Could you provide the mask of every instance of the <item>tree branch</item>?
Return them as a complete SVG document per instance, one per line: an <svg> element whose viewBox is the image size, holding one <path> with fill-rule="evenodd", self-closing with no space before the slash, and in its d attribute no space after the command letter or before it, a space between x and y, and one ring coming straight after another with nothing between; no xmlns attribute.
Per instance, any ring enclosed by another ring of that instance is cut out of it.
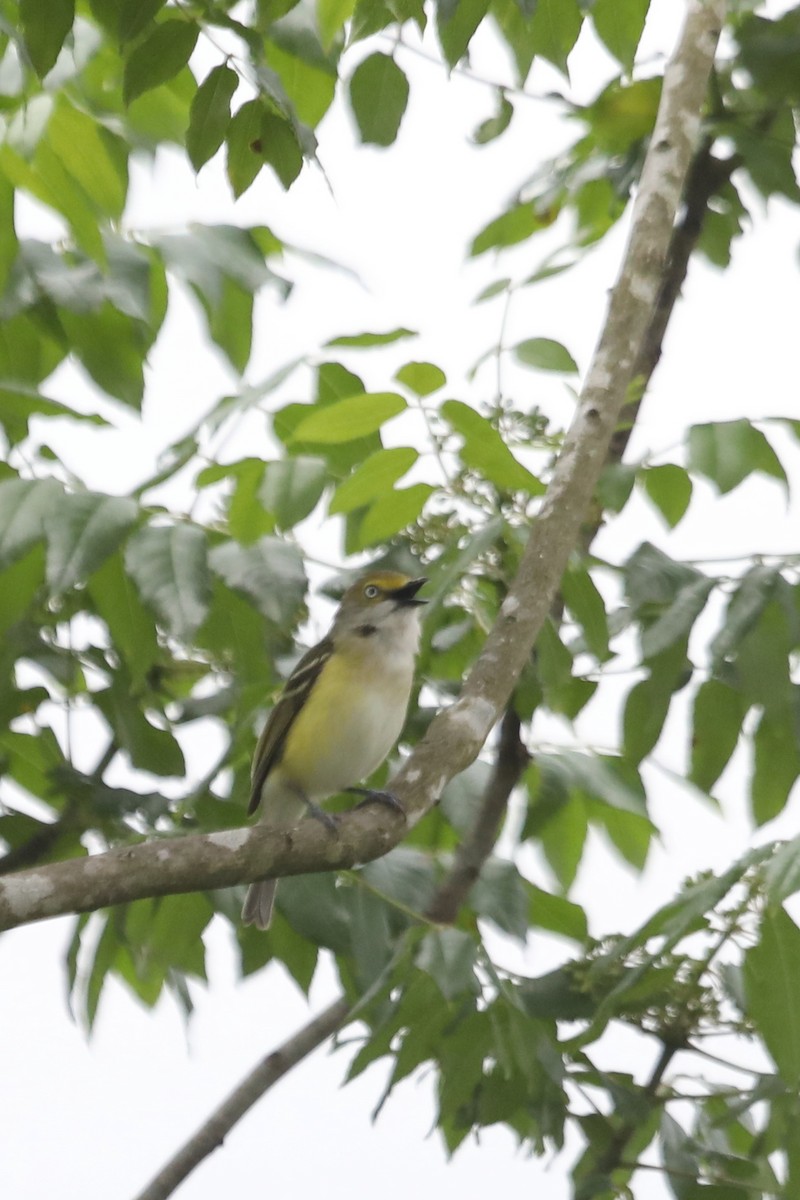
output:
<svg viewBox="0 0 800 1200"><path fill-rule="evenodd" d="M259 1063L230 1094L135 1199L138 1200L166 1200L200 1162L220 1146L231 1129L262 1095L345 1023L350 1010L349 1002L342 995L281 1046L264 1057Z"/></svg>
<svg viewBox="0 0 800 1200"><path fill-rule="evenodd" d="M620 276L611 294L607 316L564 447L511 589L457 702L439 714L391 786L405 807L409 826L414 824L434 805L447 781L475 759L507 702L554 599L571 549L577 542L623 406L627 398L657 298L679 204L699 132L701 110L725 9L724 0L696 0L690 5L677 48L667 66L657 120L645 160ZM346 815L334 837L314 821L287 832L254 828L162 840L22 872L0 881L0 929L68 912L86 911L147 896L228 886L257 878L350 867L386 853L406 832L402 817L378 807Z"/></svg>
<svg viewBox="0 0 800 1200"><path fill-rule="evenodd" d="M455 920L495 843L510 795L529 760L528 752L520 737L520 720L512 706L508 706L502 720L496 760L475 824L456 852L452 868L438 889L426 913L429 919L440 924L449 924Z"/></svg>
<svg viewBox="0 0 800 1200"><path fill-rule="evenodd" d="M741 161L738 155L721 161L712 154L713 137L705 137L696 152L689 169L683 199L683 211L671 237L656 301L647 330L640 347L634 372L639 395L624 406L619 427L613 435L609 450L609 461L622 461L645 392L661 357L664 337L674 308L686 278L690 260L701 234L709 200L730 177Z"/></svg>

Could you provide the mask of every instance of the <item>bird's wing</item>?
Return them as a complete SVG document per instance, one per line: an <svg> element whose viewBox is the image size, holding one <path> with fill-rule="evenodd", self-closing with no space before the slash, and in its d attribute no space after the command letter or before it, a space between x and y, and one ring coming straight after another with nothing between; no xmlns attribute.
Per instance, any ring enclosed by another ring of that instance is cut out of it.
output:
<svg viewBox="0 0 800 1200"><path fill-rule="evenodd" d="M270 772L279 759L288 733L294 721L307 699L321 671L333 652L333 643L330 638L326 637L306 653L300 660L290 676L278 701L268 717L259 739L254 756L251 777L251 789L248 813L252 814L259 806L263 786Z"/></svg>

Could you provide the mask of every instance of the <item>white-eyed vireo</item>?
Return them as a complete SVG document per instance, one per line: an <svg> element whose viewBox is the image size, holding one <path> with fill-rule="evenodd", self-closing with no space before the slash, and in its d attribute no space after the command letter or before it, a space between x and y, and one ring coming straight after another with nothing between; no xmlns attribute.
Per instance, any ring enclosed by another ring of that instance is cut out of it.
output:
<svg viewBox="0 0 800 1200"><path fill-rule="evenodd" d="M263 822L274 827L292 827L308 812L333 825L333 819L318 807L317 801L349 789L370 775L388 755L401 732L406 716L420 634L419 606L426 603L415 595L425 581L389 571L372 571L346 590L328 634L303 656L292 673L259 738L252 766L249 813L263 805ZM243 922L266 930L270 924L277 880L261 880L249 886L242 913ZM368 796L397 805L391 794L363 792Z"/></svg>

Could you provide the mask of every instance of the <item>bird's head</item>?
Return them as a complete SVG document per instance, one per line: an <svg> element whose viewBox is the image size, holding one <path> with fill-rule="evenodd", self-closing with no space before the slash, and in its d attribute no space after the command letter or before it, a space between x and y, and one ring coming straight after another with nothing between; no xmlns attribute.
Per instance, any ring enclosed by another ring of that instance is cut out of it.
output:
<svg viewBox="0 0 800 1200"><path fill-rule="evenodd" d="M396 631L399 635L406 631L410 633L419 630L420 607L427 602L416 595L426 581L425 577L412 578L401 573L385 570L376 570L367 573L350 586L344 594L333 624L333 634L354 634L365 638Z"/></svg>

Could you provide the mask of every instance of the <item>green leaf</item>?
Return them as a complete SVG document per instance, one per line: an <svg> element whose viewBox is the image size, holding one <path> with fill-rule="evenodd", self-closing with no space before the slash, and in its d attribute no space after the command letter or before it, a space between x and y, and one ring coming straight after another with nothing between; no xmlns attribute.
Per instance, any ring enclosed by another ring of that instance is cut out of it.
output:
<svg viewBox="0 0 800 1200"><path fill-rule="evenodd" d="M517 204L487 224L474 238L470 247L470 256L475 257L492 249L498 250L512 246L526 240L534 234L552 224L557 214L551 213L539 214L531 202Z"/></svg>
<svg viewBox="0 0 800 1200"><path fill-rule="evenodd" d="M118 546L139 515L138 505L131 499L88 492L65 494L57 507L50 508L44 520L47 542L47 581L52 593L61 593L84 581Z"/></svg>
<svg viewBox="0 0 800 1200"><path fill-rule="evenodd" d="M133 408L140 409L144 390L144 358L151 339L145 332L141 323L134 321L106 302L101 308L93 312L79 313L65 309L60 310L59 317L71 343L71 349L93 380L107 393Z"/></svg>
<svg viewBox="0 0 800 1200"><path fill-rule="evenodd" d="M535 476L518 462L497 430L488 420L462 401L448 400L441 407L441 414L454 430L465 439L459 454L465 464L478 470L501 491L524 491L534 495L542 495L545 487Z"/></svg>
<svg viewBox="0 0 800 1200"><path fill-rule="evenodd" d="M793 104L800 100L800 87L797 70L798 54L797 47L800 34L800 16L795 6L776 19L770 20L749 14L737 23L735 35L739 43L743 67L750 73L761 91L781 104L786 103Z"/></svg>
<svg viewBox="0 0 800 1200"><path fill-rule="evenodd" d="M395 141L408 100L409 86L405 74L390 56L377 51L360 63L351 76L349 84L349 96L362 142L383 146L391 145Z"/></svg>
<svg viewBox="0 0 800 1200"><path fill-rule="evenodd" d="M321 497L329 480L329 472L324 460L309 456L297 456L268 463L258 493L259 502L274 516L277 527L281 529L290 529L311 513Z"/></svg>
<svg viewBox="0 0 800 1200"><path fill-rule="evenodd" d="M528 884L529 902L528 920L531 925L579 942L584 942L588 935L587 919L584 911L579 905L564 898L542 890L534 885Z"/></svg>
<svg viewBox="0 0 800 1200"><path fill-rule="evenodd" d="M296 426L289 442L311 442L329 444L348 442L378 431L385 422L405 410L407 403L398 393L365 393L348 397L323 407L317 407Z"/></svg>
<svg viewBox="0 0 800 1200"><path fill-rule="evenodd" d="M654 748L661 734L674 692L685 686L691 676L691 663L687 660L685 643L678 641L658 656L649 661L650 676L632 687L624 707L623 728L625 757L636 765Z"/></svg>
<svg viewBox="0 0 800 1200"><path fill-rule="evenodd" d="M124 43L138 36L152 20L165 4L166 0L114 0L119 7L119 19L116 30L120 42Z"/></svg>
<svg viewBox="0 0 800 1200"><path fill-rule="evenodd" d="M18 559L35 543L44 537L45 529L44 522L48 514L62 505L65 497L63 486L53 479L35 480L10 479L0 482L0 568L5 568Z"/></svg>
<svg viewBox="0 0 800 1200"><path fill-rule="evenodd" d="M436 879L436 868L429 855L417 849L406 846L398 846L385 855L364 866L359 873L381 894L416 912L422 913L426 911L435 891Z"/></svg>
<svg viewBox="0 0 800 1200"><path fill-rule="evenodd" d="M715 668L732 656L748 633L754 628L764 612L774 593L779 574L776 567L759 564L746 572L728 603L722 627L711 642L710 649L713 664Z"/></svg>
<svg viewBox="0 0 800 1200"><path fill-rule="evenodd" d="M673 601L654 622L642 630L641 639L642 654L645 659L652 659L679 641L687 638L697 619L705 608L708 598L715 586L714 580L701 576L693 580L679 592Z"/></svg>
<svg viewBox="0 0 800 1200"><path fill-rule="evenodd" d="M179 744L169 731L151 724L142 710L141 698L131 692L131 681L126 672L120 672L111 688L93 693L93 701L106 718L118 743L127 755L133 767L163 777L184 776L186 766Z"/></svg>
<svg viewBox="0 0 800 1200"><path fill-rule="evenodd" d="M448 822L462 838L466 838L472 831L482 806L491 774L491 767L479 758L457 775L447 784L441 798L441 808Z"/></svg>
<svg viewBox="0 0 800 1200"><path fill-rule="evenodd" d="M127 153L123 142L91 118L61 97L53 110L47 129L47 135L50 145L64 167L102 212L117 221L122 215L127 195Z"/></svg>
<svg viewBox="0 0 800 1200"><path fill-rule="evenodd" d="M602 152L612 155L630 153L633 148L651 133L655 122L662 86L662 75L656 74L630 83L614 78L591 104L581 111L581 119L585 120L590 129L593 140Z"/></svg>
<svg viewBox="0 0 800 1200"><path fill-rule="evenodd" d="M570 651L561 640L552 619L548 617L541 630L535 646L536 662L536 673L548 708L553 712L563 712L567 715L571 715L571 686L574 682L572 673L573 657Z"/></svg>
<svg viewBox="0 0 800 1200"><path fill-rule="evenodd" d="M0 174L0 294L4 294L12 267L19 251L19 243L15 228L15 190L12 181Z"/></svg>
<svg viewBox="0 0 800 1200"><path fill-rule="evenodd" d="M96 1016L100 998L104 984L118 950L118 943L112 918L105 918L102 931L96 942L91 966L85 988L85 1013L88 1030L92 1029Z"/></svg>
<svg viewBox="0 0 800 1200"><path fill-rule="evenodd" d="M399 531L414 523L419 517L429 497L435 490L433 486L425 483L418 483L407 488L393 490L390 494L375 501L365 515L358 528L357 545L361 549L386 541Z"/></svg>
<svg viewBox="0 0 800 1200"><path fill-rule="evenodd" d="M674 528L680 521L688 508L692 494L692 482L687 470L674 464L664 464L644 469L639 476L650 499L660 511L670 528Z"/></svg>
<svg viewBox="0 0 800 1200"><path fill-rule="evenodd" d="M350 512L383 496L393 494L393 485L412 467L419 457L415 449L407 447L378 450L357 467L355 471L337 487L330 502L329 511L331 515Z"/></svg>
<svg viewBox="0 0 800 1200"><path fill-rule="evenodd" d="M163 142L172 143L183 146L188 125L191 100L196 90L196 81L190 69L186 67L166 83L144 94L131 103L127 111L127 122L132 132L143 146L154 150Z"/></svg>
<svg viewBox="0 0 800 1200"><path fill-rule="evenodd" d="M800 837L796 837L779 845L773 856L766 865L764 872L764 889L771 905L777 907L785 900L800 890Z"/></svg>
<svg viewBox="0 0 800 1200"><path fill-rule="evenodd" d="M252 342L253 294L229 278L223 278L221 286L221 294L216 305L208 313L208 325L211 338L223 351L234 369L241 374L249 362Z"/></svg>
<svg viewBox="0 0 800 1200"><path fill-rule="evenodd" d="M766 607L758 623L741 642L734 664L734 676L738 686L749 702L772 712L786 711L795 708L797 691L789 669L794 657L794 648L798 642L797 619L791 603L791 588L782 580L778 580L777 595Z"/></svg>
<svg viewBox="0 0 800 1200"><path fill-rule="evenodd" d="M732 125L731 130L736 149L743 162L743 169L748 172L754 184L766 199L775 194L786 196L795 203L800 199L800 192L793 165L793 154L795 138L791 112L788 106L781 115L776 117L770 122L769 135L765 137L762 130L750 130L737 123Z"/></svg>
<svg viewBox="0 0 800 1200"><path fill-rule="evenodd" d="M264 112L264 105L262 99L254 99L243 104L231 119L225 136L227 145L226 170L229 182L235 199L239 198L252 184L262 167L264 159L256 148L261 135L261 125Z"/></svg>
<svg viewBox="0 0 800 1200"><path fill-rule="evenodd" d="M726 494L740 484L752 473L757 471L777 479L789 488L787 478L783 467L763 432L746 419L691 426L689 431L688 442L689 469L704 475L714 483L722 494Z"/></svg>
<svg viewBox="0 0 800 1200"><path fill-rule="evenodd" d="M621 512L631 495L636 478L636 468L629 464L611 462L604 467L597 485L597 498L603 509L616 513Z"/></svg>
<svg viewBox="0 0 800 1200"><path fill-rule="evenodd" d="M578 373L577 365L572 357L562 344L549 338L536 337L524 340L513 347L514 354L521 363L542 370L569 373Z"/></svg>
<svg viewBox="0 0 800 1200"><path fill-rule="evenodd" d="M683 590L693 585L702 576L693 568L672 559L650 543L645 542L631 555L625 564L625 586L626 598L635 612L655 606L669 606Z"/></svg>
<svg viewBox="0 0 800 1200"><path fill-rule="evenodd" d="M713 678L704 682L698 690L694 704L691 733L691 751L690 780L703 790L709 792L723 772L737 745L748 703L739 692Z"/></svg>
<svg viewBox="0 0 800 1200"><path fill-rule="evenodd" d="M210 595L210 581L208 569L206 535L201 529L185 523L166 526L152 526L139 531L129 542L125 557L126 569L134 580L142 597L152 608L161 622L173 636L187 642L203 621L208 610Z"/></svg>
<svg viewBox="0 0 800 1200"><path fill-rule="evenodd" d="M415 331L401 327L390 331L378 333L366 332L354 335L344 335L336 337L325 343L326 348L338 347L361 348L365 349L384 346L402 340L418 336Z"/></svg>
<svg viewBox="0 0 800 1200"><path fill-rule="evenodd" d="M507 277L503 277L488 285L478 293L473 302L476 304L482 303L499 295L504 295L510 290L512 283L511 279Z"/></svg>
<svg viewBox="0 0 800 1200"><path fill-rule="evenodd" d="M564 801L548 815L538 834L545 857L563 890L568 891L575 879L584 849L588 832L588 822L585 805L582 799L575 797Z"/></svg>
<svg viewBox="0 0 800 1200"><path fill-rule="evenodd" d="M202 488L225 479L233 481L234 489L227 501L228 532L238 541L248 545L264 534L274 532L275 520L271 513L266 512L258 498L258 493L264 476L266 465L262 459L247 458L228 464L213 464L199 472L195 482L197 487Z"/></svg>
<svg viewBox="0 0 800 1200"><path fill-rule="evenodd" d="M98 262L104 262L104 248L96 217L87 203L85 195L66 171L47 140L43 139L39 142L34 165L30 164L8 144L0 144L0 168L8 180L16 187L25 191L64 216L75 236L77 244Z"/></svg>
<svg viewBox="0 0 800 1200"><path fill-rule="evenodd" d="M121 555L115 553L93 574L89 584L89 590L95 609L108 628L115 649L121 656L131 677L132 686L137 690L142 688L149 672L159 656L159 648L155 625L152 615L142 604L131 579L125 574Z"/></svg>
<svg viewBox="0 0 800 1200"><path fill-rule="evenodd" d="M167 267L186 280L202 299L207 310L213 310L221 301L225 278L233 280L246 292L254 293L266 283L277 280L265 261L266 253L261 244L260 234L270 232L258 227L247 229L225 224L214 225L191 225L187 233L174 235L155 235L152 240L165 257ZM265 393L262 387L258 392L256 399ZM280 246L272 239L274 250Z"/></svg>
<svg viewBox="0 0 800 1200"><path fill-rule="evenodd" d="M145 949L148 960L168 969L176 968L205 980L203 933L215 913L207 896L197 893L190 894L163 897L158 901L154 918L148 932Z"/></svg>
<svg viewBox="0 0 800 1200"><path fill-rule="evenodd" d="M620 770L622 763L611 758L565 750L557 754L539 754L536 759L537 768L552 782L558 780L565 792L579 791L584 797L596 799L624 812L646 817L644 794L640 786L632 786L624 777Z"/></svg>
<svg viewBox="0 0 800 1200"><path fill-rule="evenodd" d="M210 551L209 560L212 568L230 587L242 592L252 600L261 614L280 626L294 618L303 600L306 588L306 578L301 554L297 546L274 537L266 536L250 546L244 547L233 541L227 541L216 546Z"/></svg>
<svg viewBox="0 0 800 1200"><path fill-rule="evenodd" d="M565 1021L583 1020L591 1017L594 1007L594 1002L591 996L580 989L571 971L567 968L559 968L544 975L523 980L518 989L518 994L528 1015L534 1018L543 1019L549 1018ZM562 899L561 903L569 904Z"/></svg>
<svg viewBox="0 0 800 1200"><path fill-rule="evenodd" d="M351 923L351 935L355 980L358 990L361 995L381 977L392 957L392 944L389 925L389 908L382 900L365 889L357 888L350 893Z"/></svg>
<svg viewBox="0 0 800 1200"><path fill-rule="evenodd" d="M496 114L482 121L472 134L472 140L477 145L485 145L499 137L508 128L514 113L514 107L503 90L499 88L497 97L498 103L498 110Z"/></svg>
<svg viewBox="0 0 800 1200"><path fill-rule="evenodd" d="M5 775L10 775L16 783L32 795L48 801L53 799L55 771L65 765L63 756L56 738L49 728L43 728L36 735L8 730L0 730L0 759L3 763Z"/></svg>
<svg viewBox="0 0 800 1200"><path fill-rule="evenodd" d="M282 880L278 895L278 906L296 933L320 946L326 947L338 954L347 954L352 948L351 931L352 911L346 902L343 890L336 887L335 877L330 872L311 875L294 877Z"/></svg>
<svg viewBox="0 0 800 1200"><path fill-rule="evenodd" d="M222 144L231 119L230 104L239 82L237 74L229 66L221 65L212 69L195 94L190 109L190 121L186 136L186 149L195 171L199 171L203 164L213 156Z"/></svg>
<svg viewBox="0 0 800 1200"><path fill-rule="evenodd" d="M300 173L303 163L303 153L295 131L289 121L269 111L262 112L258 138L251 145L274 170L284 188L288 189Z"/></svg>
<svg viewBox="0 0 800 1200"><path fill-rule="evenodd" d="M800 991L800 931L783 909L765 911L759 931L759 941L745 954L744 977L748 1014L754 1022L787 1087L796 1089L800 1080L800 1008L796 1002Z"/></svg>
<svg viewBox="0 0 800 1200"><path fill-rule="evenodd" d="M450 67L454 67L465 54L471 39L489 9L488 0L458 0L458 4L438 0L436 7L436 26L439 39L445 59Z"/></svg>
<svg viewBox="0 0 800 1200"><path fill-rule="evenodd" d="M590 821L602 828L619 854L637 871L642 872L646 865L650 847L656 830L645 816L633 814L588 800L587 811Z"/></svg>
<svg viewBox="0 0 800 1200"><path fill-rule="evenodd" d="M316 144L312 131L324 117L334 98L337 80L336 68L337 50L327 56L301 9L296 9L286 21L273 25L265 47L269 70L273 71L280 84L280 89L266 86L266 93L293 123L309 158L314 156ZM265 67L257 70L257 77L263 87L265 80Z"/></svg>
<svg viewBox="0 0 800 1200"><path fill-rule="evenodd" d="M352 17L357 0L316 0L316 14L322 46L327 52L342 30L346 22Z"/></svg>
<svg viewBox="0 0 800 1200"><path fill-rule="evenodd" d="M11 565L2 564L2 586L0 590L0 634L6 635L12 626L25 619L34 601L42 592L44 581L44 547L37 546ZM3 687L6 692L5 703L14 702L11 698L14 694L7 676ZM2 713L4 702L0 695L0 716L10 720L12 715L21 715L18 711L12 714ZM2 667L4 675L9 665L7 660ZM5 644L10 646L10 638Z"/></svg>
<svg viewBox="0 0 800 1200"><path fill-rule="evenodd" d="M26 48L34 68L40 78L44 78L54 65L66 38L72 28L75 15L75 0L51 0L45 5L39 0L20 0L19 15Z"/></svg>
<svg viewBox="0 0 800 1200"><path fill-rule="evenodd" d="M545 58L566 74L567 70L567 58L574 46L580 33L583 19L577 0L538 0L535 9L531 25L531 30L536 54Z"/></svg>
<svg viewBox="0 0 800 1200"><path fill-rule="evenodd" d="M789 708L774 711L767 709L763 712L753 738L754 750L754 767L751 790L751 801L754 820L759 827L779 815L784 809L795 783L800 775L800 751L798 747L797 724L795 713Z"/></svg>
<svg viewBox="0 0 800 1200"><path fill-rule="evenodd" d="M126 105L130 105L134 100L145 92L169 81L187 64L194 48L199 32L198 26L192 22L181 20L171 19L157 25L151 34L132 51L125 64L123 78L123 97Z"/></svg>
<svg viewBox="0 0 800 1200"><path fill-rule="evenodd" d="M700 1165L697 1148L681 1127L667 1112L662 1112L660 1126L660 1141L665 1172L670 1182L671 1189L678 1200L686 1200L692 1181L700 1176Z"/></svg>
<svg viewBox="0 0 800 1200"><path fill-rule="evenodd" d="M636 53L650 5L650 0L595 0L591 10L591 18L598 36L610 52L615 56L627 73L631 73Z"/></svg>
<svg viewBox="0 0 800 1200"><path fill-rule="evenodd" d="M572 615L581 627L588 650L601 662L607 661L610 656L609 643L609 630L604 601L587 570L579 567L569 567L561 580L561 591L566 605Z"/></svg>
<svg viewBox="0 0 800 1200"><path fill-rule="evenodd" d="M469 892L468 903L478 915L489 919L501 930L512 935L524 943L528 934L528 920L529 902L526 883L513 863L492 855L484 863L477 881Z"/></svg>
<svg viewBox="0 0 800 1200"><path fill-rule="evenodd" d="M434 980L446 1000L453 1000L467 992L473 993L476 985L474 973L477 949L474 938L466 933L453 928L428 932L417 953L416 965Z"/></svg>
<svg viewBox="0 0 800 1200"><path fill-rule="evenodd" d="M417 396L424 397L433 393L445 385L447 381L444 372L437 365L427 362L408 362L395 373L395 379L414 392Z"/></svg>

